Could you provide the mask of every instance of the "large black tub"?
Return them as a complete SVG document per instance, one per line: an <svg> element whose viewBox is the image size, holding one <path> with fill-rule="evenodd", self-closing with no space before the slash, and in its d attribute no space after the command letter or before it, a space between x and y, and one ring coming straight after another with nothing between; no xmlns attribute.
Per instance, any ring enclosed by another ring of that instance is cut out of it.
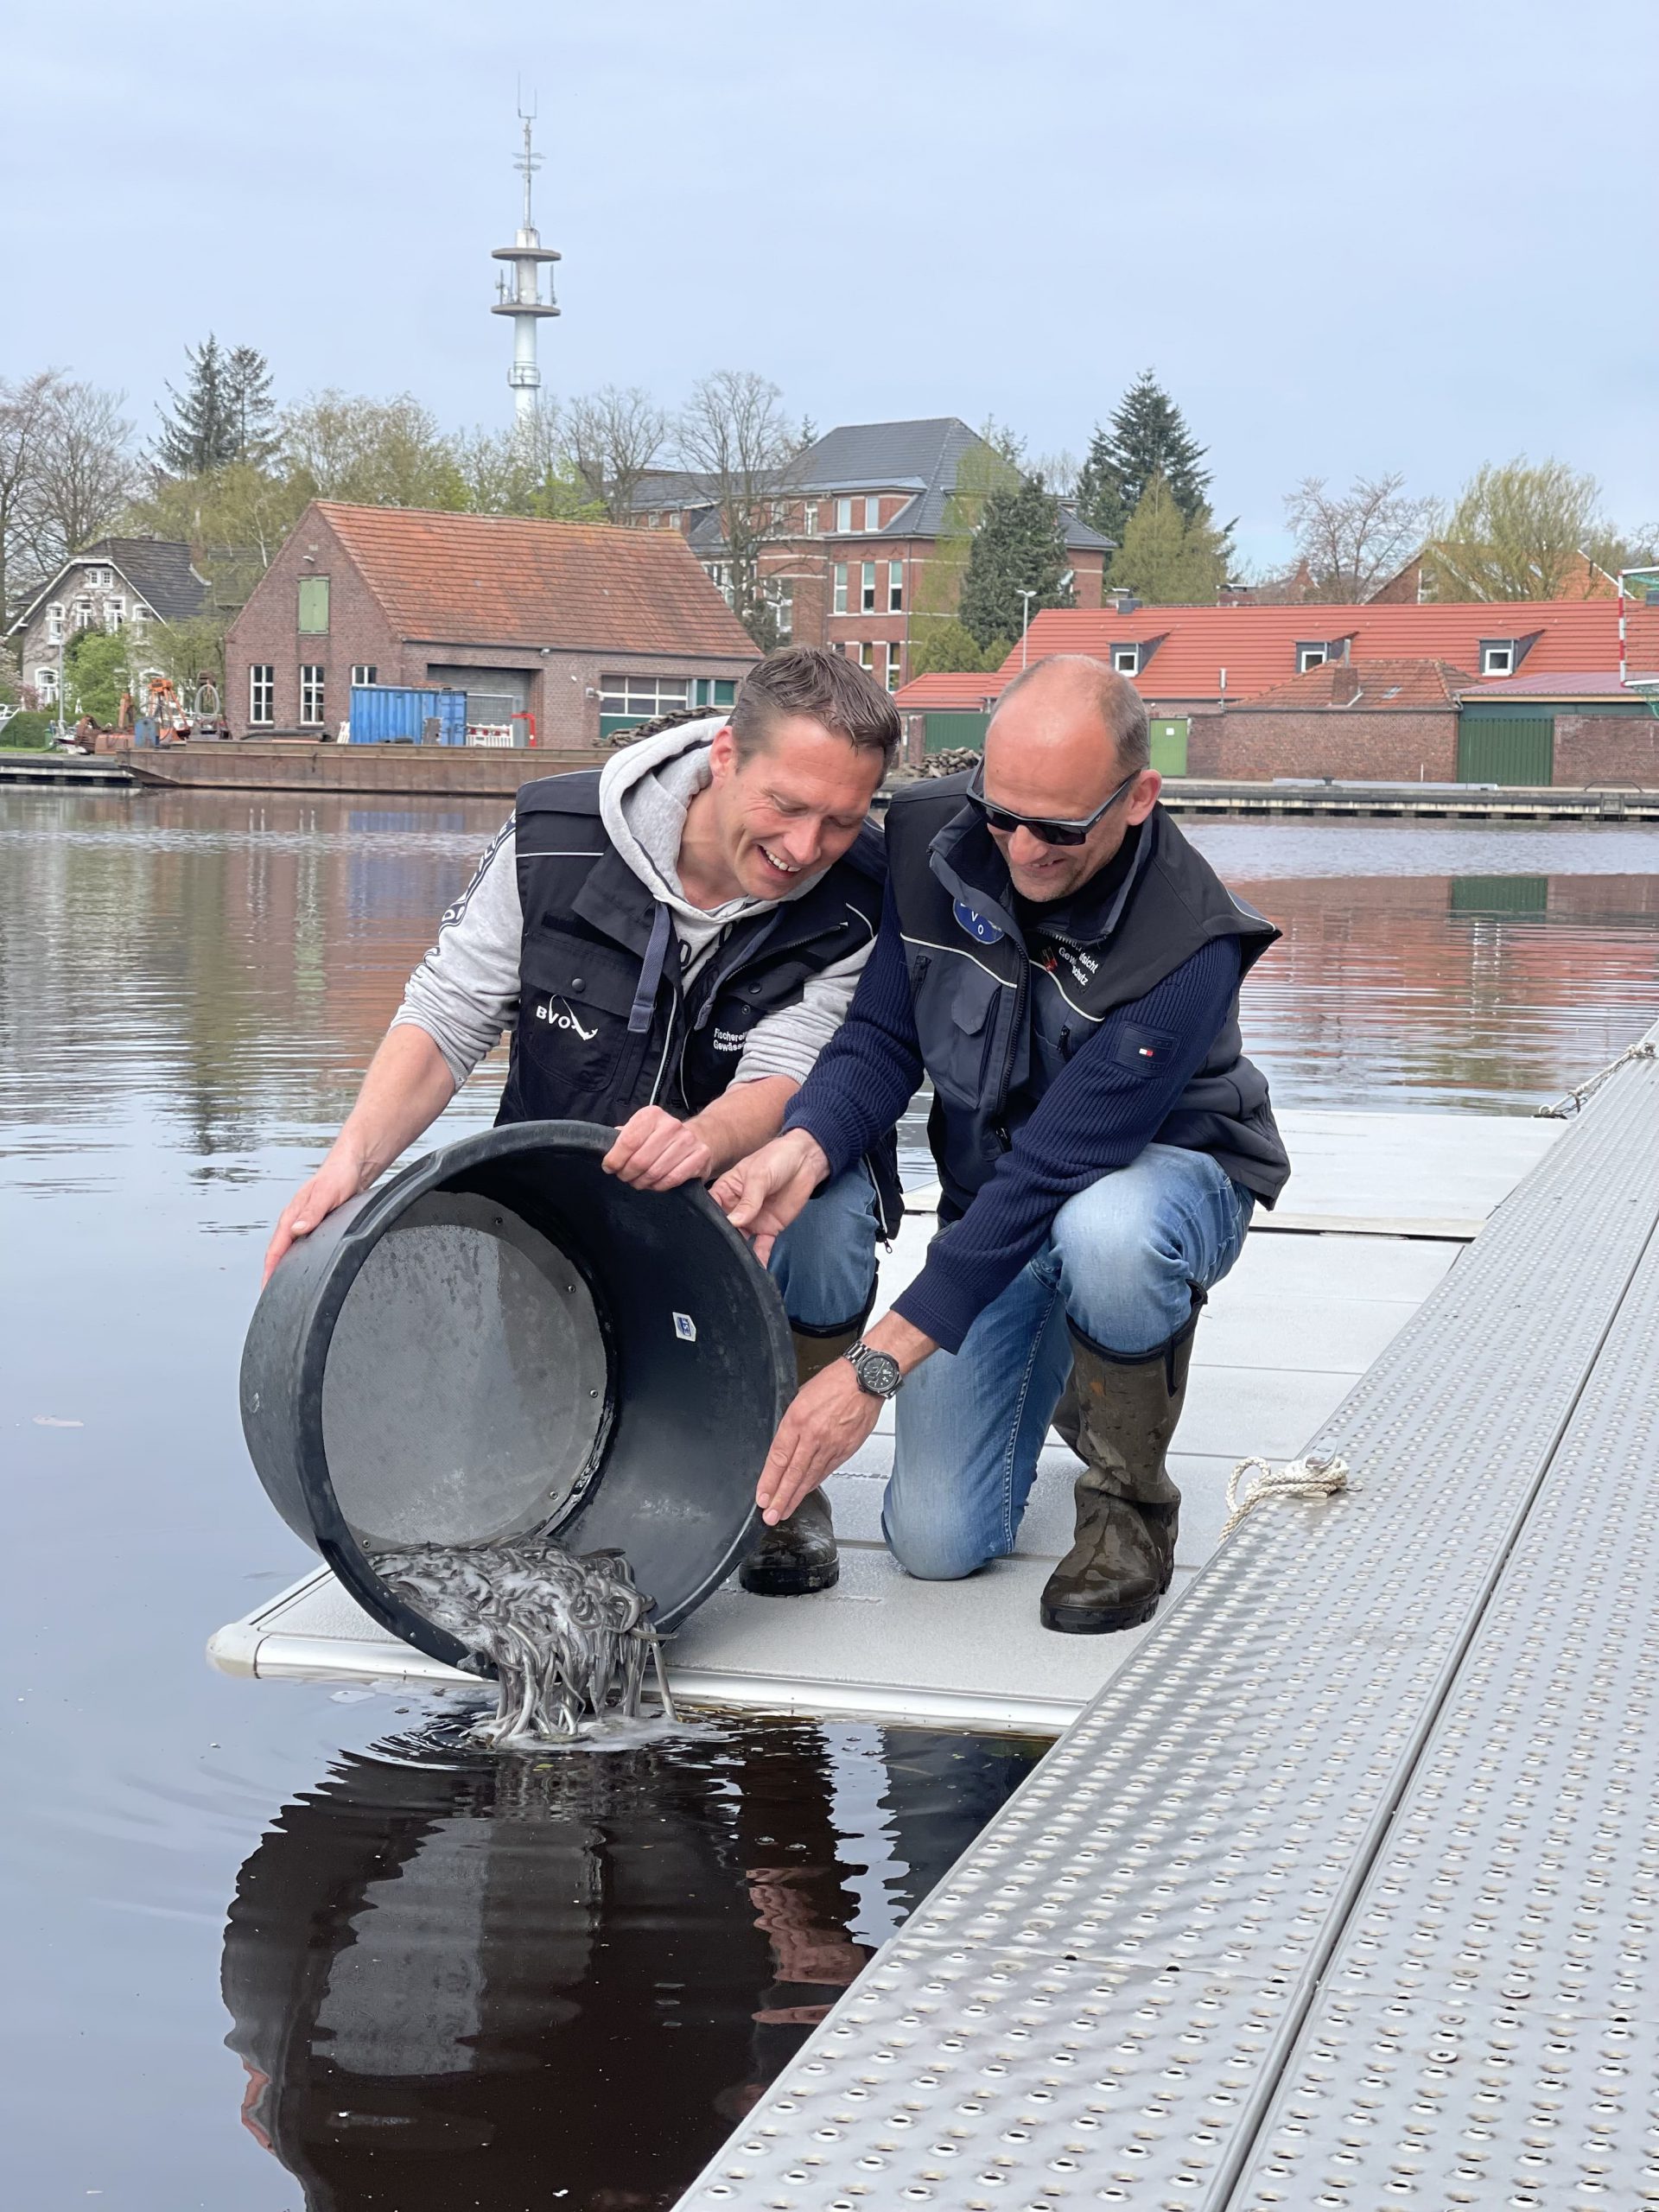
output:
<svg viewBox="0 0 1659 2212"><path fill-rule="evenodd" d="M771 1281L700 1185L665 1194L637 1193L600 1168L615 1132L583 1123L541 1122L501 1128L431 1154L329 1217L283 1257L256 1309L245 1350L240 1389L245 1432L256 1468L276 1507L367 1611L407 1642L441 1660L487 1672L454 1637L393 1595L374 1572L372 1553L423 1541L474 1545L545 1529L574 1551L623 1549L662 1632L672 1630L722 1580L753 1540L754 1484L795 1376L788 1325Z"/></svg>

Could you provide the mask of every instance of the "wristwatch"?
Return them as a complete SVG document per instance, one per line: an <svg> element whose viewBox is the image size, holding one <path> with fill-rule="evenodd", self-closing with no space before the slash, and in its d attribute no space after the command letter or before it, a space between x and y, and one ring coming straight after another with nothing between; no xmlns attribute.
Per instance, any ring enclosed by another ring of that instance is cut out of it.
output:
<svg viewBox="0 0 1659 2212"><path fill-rule="evenodd" d="M895 1395L904 1378L899 1363L893 1356L869 1346L861 1340L853 1345L844 1356L852 1365L860 1388L867 1394L881 1400L889 1400Z"/></svg>

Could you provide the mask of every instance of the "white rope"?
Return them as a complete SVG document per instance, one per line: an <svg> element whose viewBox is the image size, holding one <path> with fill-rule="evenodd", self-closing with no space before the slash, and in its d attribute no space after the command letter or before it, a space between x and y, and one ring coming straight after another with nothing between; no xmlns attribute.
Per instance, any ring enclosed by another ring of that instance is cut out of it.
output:
<svg viewBox="0 0 1659 2212"><path fill-rule="evenodd" d="M1580 1109L1586 1100L1602 1086L1619 1068L1632 1061L1654 1058L1659 1052L1659 1046L1654 1040L1643 1039L1628 1048L1583 1084L1568 1090L1560 1101L1537 1109L1534 1118L1569 1118Z"/></svg>
<svg viewBox="0 0 1659 2212"><path fill-rule="evenodd" d="M1309 1454L1276 1469L1261 1457L1246 1458L1236 1464L1229 1478L1225 1497L1230 1514L1220 1535L1224 1541L1265 1498L1280 1496L1311 1497L1330 1496L1349 1487L1349 1467L1339 1455L1322 1456ZM1258 1478L1249 1488L1244 1485L1254 1470Z"/></svg>

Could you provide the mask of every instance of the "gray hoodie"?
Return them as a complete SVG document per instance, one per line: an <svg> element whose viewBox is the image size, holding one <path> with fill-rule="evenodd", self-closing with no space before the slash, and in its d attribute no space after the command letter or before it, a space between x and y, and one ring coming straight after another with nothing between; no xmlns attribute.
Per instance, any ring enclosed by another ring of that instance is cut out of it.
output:
<svg viewBox="0 0 1659 2212"><path fill-rule="evenodd" d="M510 819L486 849L468 887L442 918L437 941L412 975L391 1026L418 1026L435 1041L458 1087L517 1020L523 919L516 870L513 822ZM607 763L601 776L600 801L602 824L620 857L671 915L680 950L682 981L692 977L735 922L775 902L744 896L708 911L686 901L677 869L687 809L709 780L709 748L722 716L686 723L617 752ZM844 1019L870 946L868 941L807 982L799 1001L765 1017L750 1033L732 1080L740 1083L779 1075L803 1083L823 1046ZM806 875L788 897L800 897L818 878Z"/></svg>

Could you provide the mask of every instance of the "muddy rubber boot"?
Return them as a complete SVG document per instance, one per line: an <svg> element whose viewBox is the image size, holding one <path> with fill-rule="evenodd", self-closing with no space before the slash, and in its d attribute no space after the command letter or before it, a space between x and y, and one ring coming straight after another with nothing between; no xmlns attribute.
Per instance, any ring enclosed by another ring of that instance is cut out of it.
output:
<svg viewBox="0 0 1659 2212"><path fill-rule="evenodd" d="M772 1597L793 1597L832 1588L839 1578L838 1557L830 1504L820 1489L810 1492L783 1522L765 1529L740 1569L740 1586L749 1593ZM832 1335L817 1336L792 1330L799 1388L848 1351L859 1339L867 1315L854 1325Z"/></svg>
<svg viewBox="0 0 1659 2212"><path fill-rule="evenodd" d="M1076 1433L1060 1430L1085 1464L1075 1484L1076 1530L1073 1546L1052 1574L1042 1593L1039 1615L1045 1627L1067 1634L1099 1634L1137 1626L1152 1617L1173 1576L1181 1495L1166 1471L1166 1452L1179 1417L1201 1300L1180 1332L1165 1344L1136 1359L1118 1359L1073 1334Z"/></svg>

